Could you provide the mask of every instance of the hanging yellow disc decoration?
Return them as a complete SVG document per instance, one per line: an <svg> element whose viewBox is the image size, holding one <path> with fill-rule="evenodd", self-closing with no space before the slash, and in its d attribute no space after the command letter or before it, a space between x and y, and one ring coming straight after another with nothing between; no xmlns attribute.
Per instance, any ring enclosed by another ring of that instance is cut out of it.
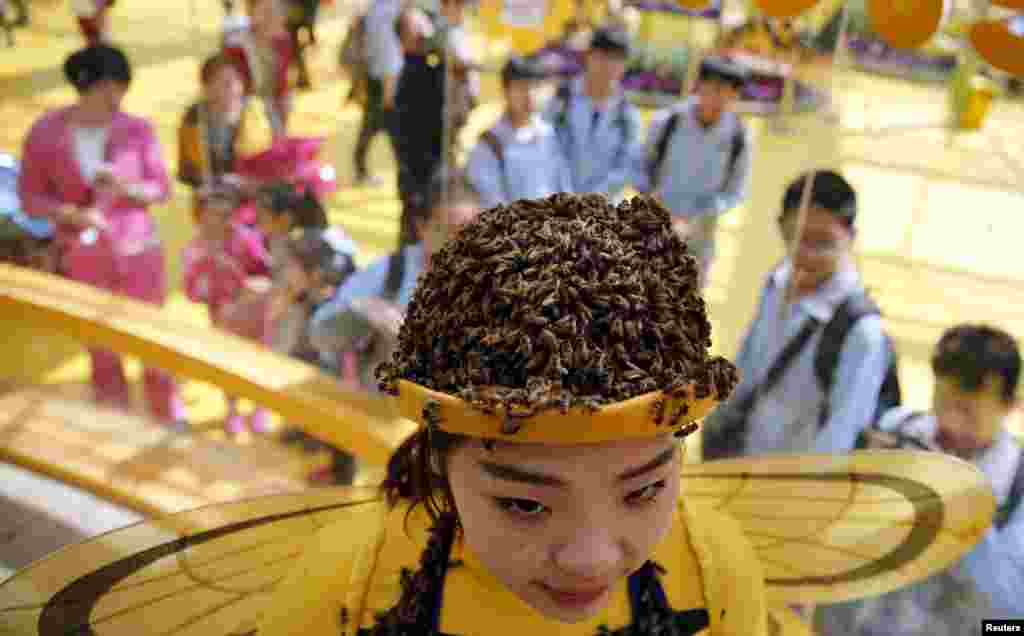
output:
<svg viewBox="0 0 1024 636"><path fill-rule="evenodd" d="M867 12L872 30L888 44L899 49L913 49L923 46L933 37L941 24L945 9L943 0L867 0Z"/></svg>
<svg viewBox="0 0 1024 636"><path fill-rule="evenodd" d="M990 20L980 21L971 26L969 33L969 40L976 51L986 62L1003 71L1018 77L1024 77L1024 15L1002 20Z"/></svg>
<svg viewBox="0 0 1024 636"><path fill-rule="evenodd" d="M481 0L479 7L479 16L488 44L507 44L511 52L522 55L529 54L543 47L547 43L558 39L561 35L565 25L575 14L575 0Z"/></svg>
<svg viewBox="0 0 1024 636"><path fill-rule="evenodd" d="M819 0L754 0L754 5L767 16L780 19L794 18L815 6Z"/></svg>

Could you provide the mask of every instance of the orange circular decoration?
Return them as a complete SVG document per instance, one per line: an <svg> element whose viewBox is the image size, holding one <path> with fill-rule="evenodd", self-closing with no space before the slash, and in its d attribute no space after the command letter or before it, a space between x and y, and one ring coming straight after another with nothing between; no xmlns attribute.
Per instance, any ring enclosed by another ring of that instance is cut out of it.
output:
<svg viewBox="0 0 1024 636"><path fill-rule="evenodd" d="M1011 30L1010 19L995 21L991 20L978 22L971 26L969 33L969 40L976 51L984 60L993 66L1012 75L1024 78L1024 31L1017 31ZM1024 22L1024 18L1017 17L1016 20Z"/></svg>
<svg viewBox="0 0 1024 636"><path fill-rule="evenodd" d="M677 0L678 4L685 9L693 11L702 11L707 9L711 6L712 0Z"/></svg>
<svg viewBox="0 0 1024 636"><path fill-rule="evenodd" d="M1024 11L1024 0L990 0L991 5L1013 10L1018 11Z"/></svg>
<svg viewBox="0 0 1024 636"><path fill-rule="evenodd" d="M904 49L915 49L927 43L938 30L944 14L944 0L867 0L867 12L871 29L888 44L894 47Z"/></svg>
<svg viewBox="0 0 1024 636"><path fill-rule="evenodd" d="M815 6L819 0L754 0L755 6L765 14L770 17L782 19L790 18L794 18Z"/></svg>

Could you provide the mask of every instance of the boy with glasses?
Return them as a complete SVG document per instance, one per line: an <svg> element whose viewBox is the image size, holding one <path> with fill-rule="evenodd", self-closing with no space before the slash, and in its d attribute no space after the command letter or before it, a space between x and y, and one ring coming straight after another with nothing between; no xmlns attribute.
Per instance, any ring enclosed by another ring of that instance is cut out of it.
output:
<svg viewBox="0 0 1024 636"><path fill-rule="evenodd" d="M853 260L853 244L855 236L856 192L842 176L832 171L814 172L806 217L798 233L799 209L811 175L804 175L791 183L784 194L779 226L791 256L768 276L758 310L736 360L743 381L731 398L714 413L705 426L705 458L784 452L846 452L853 448L860 433L876 419L881 405L890 406L900 401L893 348L883 328L877 308L867 295Z"/></svg>

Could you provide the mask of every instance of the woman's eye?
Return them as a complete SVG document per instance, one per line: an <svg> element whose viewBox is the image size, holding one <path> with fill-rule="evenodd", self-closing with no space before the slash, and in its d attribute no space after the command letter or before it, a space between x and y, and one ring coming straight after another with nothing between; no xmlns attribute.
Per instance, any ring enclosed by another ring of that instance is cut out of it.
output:
<svg viewBox="0 0 1024 636"><path fill-rule="evenodd" d="M627 502L631 504L643 504L654 500L658 495L667 485L666 480L660 480L632 493L627 496Z"/></svg>
<svg viewBox="0 0 1024 636"><path fill-rule="evenodd" d="M498 506L506 512L524 518L537 518L548 510L546 506L535 501L525 499L507 498L496 498L495 500Z"/></svg>

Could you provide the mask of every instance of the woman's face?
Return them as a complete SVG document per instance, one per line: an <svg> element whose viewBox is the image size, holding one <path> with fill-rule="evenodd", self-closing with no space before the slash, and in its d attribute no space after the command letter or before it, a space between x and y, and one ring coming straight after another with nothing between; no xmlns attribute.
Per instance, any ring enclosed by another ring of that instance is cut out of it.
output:
<svg viewBox="0 0 1024 636"><path fill-rule="evenodd" d="M82 99L89 102L97 113L101 111L107 116L112 118L116 113L120 112L122 103L129 86L127 83L115 80L106 79L98 82L82 95Z"/></svg>
<svg viewBox="0 0 1024 636"><path fill-rule="evenodd" d="M670 434L651 439L567 447L499 442L490 452L477 442L461 445L449 458L449 480L468 546L498 580L540 613L558 621L574 623L593 617L608 603L610 589L643 565L671 528L679 496L682 448Z"/></svg>

